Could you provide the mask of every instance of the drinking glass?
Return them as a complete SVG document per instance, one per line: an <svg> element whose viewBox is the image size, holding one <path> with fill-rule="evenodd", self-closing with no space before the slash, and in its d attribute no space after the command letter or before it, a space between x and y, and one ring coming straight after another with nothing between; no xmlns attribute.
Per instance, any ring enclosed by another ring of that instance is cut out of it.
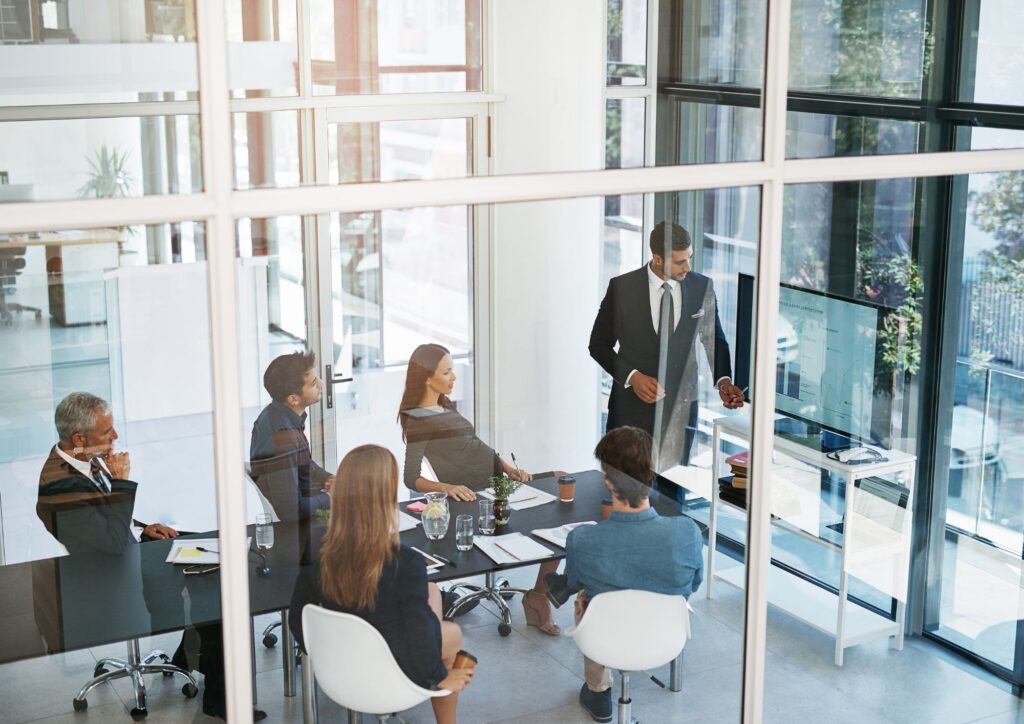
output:
<svg viewBox="0 0 1024 724"><path fill-rule="evenodd" d="M461 514L456 517L456 548L461 551L468 551L473 547L474 525L473 516L468 514Z"/></svg>
<svg viewBox="0 0 1024 724"><path fill-rule="evenodd" d="M274 530L272 520L272 516L268 514L258 514L256 517L255 536L257 548L261 550L267 550L273 547L274 543Z"/></svg>
<svg viewBox="0 0 1024 724"><path fill-rule="evenodd" d="M431 492L425 494L427 501L421 516L422 523L426 537L431 540L438 540L444 538L448 530L450 519L450 512L447 495L442 492Z"/></svg>
<svg viewBox="0 0 1024 724"><path fill-rule="evenodd" d="M478 526L480 533L488 535L493 534L495 529L495 522L493 500L487 499L481 499L479 502L479 513Z"/></svg>

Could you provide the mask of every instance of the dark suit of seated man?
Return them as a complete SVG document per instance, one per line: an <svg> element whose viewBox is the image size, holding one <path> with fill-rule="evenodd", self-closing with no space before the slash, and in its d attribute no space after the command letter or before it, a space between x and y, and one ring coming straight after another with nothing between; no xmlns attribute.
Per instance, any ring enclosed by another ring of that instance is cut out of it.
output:
<svg viewBox="0 0 1024 724"><path fill-rule="evenodd" d="M309 520L317 510L330 508L328 493L333 482L333 475L313 461L309 442L305 435L306 409L321 400L322 383L314 371L315 353L297 352L276 357L264 372L264 386L273 400L261 412L253 426L250 449L250 471L257 486L282 521Z"/></svg>
<svg viewBox="0 0 1024 724"><path fill-rule="evenodd" d="M137 484L130 480L130 460L128 452L114 452L114 443L118 438L109 404L101 398L85 392L74 392L64 398L55 409L55 424L59 439L44 464L40 476L36 511L45 527L72 555L94 553L117 555L136 543L178 537L178 531L160 523L140 523L132 518ZM195 627L199 640L199 651L186 651L187 633L173 659L174 664L187 670L196 668L204 674L203 712L226 719L225 689L221 624L208 624ZM256 709L253 718L262 719L266 714ZM198 662L196 666L189 665L188 659Z"/></svg>
<svg viewBox="0 0 1024 724"><path fill-rule="evenodd" d="M601 439L595 450L605 476L605 485L612 495L612 512L610 518L595 525L579 527L570 532L566 542L565 576L570 589L582 590L576 601L576 621L581 620L588 599L606 592L633 589L688 597L699 588L703 574L702 535L696 523L687 516L661 517L649 504L649 490L654 474L650 467L652 439L646 431L628 426L612 430ZM606 668L584 657L585 680L579 696L581 704L596 721L610 721L612 717L611 676Z"/></svg>

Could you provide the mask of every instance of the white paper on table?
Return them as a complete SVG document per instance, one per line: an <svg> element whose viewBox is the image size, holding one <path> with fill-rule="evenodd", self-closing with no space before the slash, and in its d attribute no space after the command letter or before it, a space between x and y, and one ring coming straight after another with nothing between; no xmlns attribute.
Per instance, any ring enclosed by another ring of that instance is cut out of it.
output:
<svg viewBox="0 0 1024 724"><path fill-rule="evenodd" d="M551 550L518 532L497 536L475 536L474 544L497 564L506 564L537 560L550 557L555 554Z"/></svg>
<svg viewBox="0 0 1024 724"><path fill-rule="evenodd" d="M175 539L164 562L179 565L204 565L220 563L219 556L219 542L218 538L208 539ZM252 540L251 535L247 540L246 548L250 548ZM206 549L200 552L199 548Z"/></svg>
<svg viewBox="0 0 1024 724"><path fill-rule="evenodd" d="M552 502L558 499L555 495L551 494L528 485L521 485L509 498L509 503L512 510L520 510ZM493 500L495 497L492 490L488 489L480 492L482 496Z"/></svg>
<svg viewBox="0 0 1024 724"><path fill-rule="evenodd" d="M419 520L400 510L398 511L399 521L399 532L403 532L414 529L420 524Z"/></svg>
<svg viewBox="0 0 1024 724"><path fill-rule="evenodd" d="M597 521L582 521L584 522L570 523L553 528L539 529L532 530L532 534L565 549L566 542L569 532L578 527L588 525L595 525Z"/></svg>

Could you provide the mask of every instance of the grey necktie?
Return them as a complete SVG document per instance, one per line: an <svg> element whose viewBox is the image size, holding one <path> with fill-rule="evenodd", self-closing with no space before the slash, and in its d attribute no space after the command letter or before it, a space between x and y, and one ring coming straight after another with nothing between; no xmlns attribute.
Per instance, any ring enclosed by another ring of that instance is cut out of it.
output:
<svg viewBox="0 0 1024 724"><path fill-rule="evenodd" d="M671 285L666 281L661 285L662 293L659 317L659 357L657 374L659 385L665 386L669 340L674 331L674 303ZM664 401L656 402L654 432L656 452L660 446L660 439L663 431L664 409Z"/></svg>

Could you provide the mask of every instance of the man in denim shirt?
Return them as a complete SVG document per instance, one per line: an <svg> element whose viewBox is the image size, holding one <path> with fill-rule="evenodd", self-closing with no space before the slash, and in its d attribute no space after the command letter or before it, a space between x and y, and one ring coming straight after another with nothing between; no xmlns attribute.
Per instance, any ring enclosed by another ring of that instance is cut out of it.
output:
<svg viewBox="0 0 1024 724"><path fill-rule="evenodd" d="M655 474L651 471L652 439L647 432L635 427L621 427L608 432L597 445L594 455L601 461L606 486L612 494L612 512L609 520L590 526L581 526L571 531L567 539L565 575L570 589L583 589L576 601L576 622L582 618L587 599L609 591L635 589L688 597L700 587L703 573L702 535L696 523L687 516L662 517L649 505L649 485ZM610 721L612 717L611 674L606 668L584 657L585 681L580 693L580 703L596 721Z"/></svg>

